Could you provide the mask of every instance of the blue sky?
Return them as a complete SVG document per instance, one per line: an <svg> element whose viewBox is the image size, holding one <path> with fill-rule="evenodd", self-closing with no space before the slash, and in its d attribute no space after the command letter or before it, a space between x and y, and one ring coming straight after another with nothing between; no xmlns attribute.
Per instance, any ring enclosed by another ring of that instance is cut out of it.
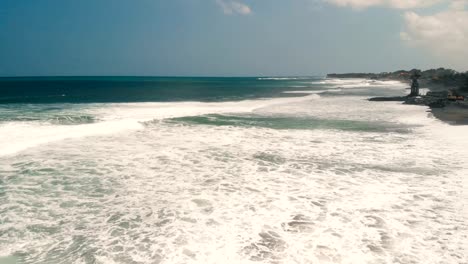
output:
<svg viewBox="0 0 468 264"><path fill-rule="evenodd" d="M0 0L0 76L77 75L241 76L274 75L320 75L330 72L375 72L414 68L451 67L460 70L468 70L466 47L468 42L468 18L465 0L284 0L79 0Z"/></svg>

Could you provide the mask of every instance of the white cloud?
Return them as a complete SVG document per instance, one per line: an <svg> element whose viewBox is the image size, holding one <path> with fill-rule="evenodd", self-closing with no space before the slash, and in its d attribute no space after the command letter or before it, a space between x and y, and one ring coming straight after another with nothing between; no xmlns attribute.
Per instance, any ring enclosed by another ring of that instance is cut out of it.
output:
<svg viewBox="0 0 468 264"><path fill-rule="evenodd" d="M439 58L440 62L447 64L447 66L456 68L463 71L468 70L468 12L467 8L468 4L468 0L322 0L338 6L349 7L356 9L362 9L379 6L390 8L406 10L420 8L427 8L436 4L443 3L447 5L446 9L430 15L421 15L414 11L406 11L403 16L405 28L400 34L401 39L414 48L425 50L429 53Z"/></svg>
<svg viewBox="0 0 468 264"><path fill-rule="evenodd" d="M443 58L444 62L451 64L450 66L459 68L468 71L468 11L466 7L468 1L464 0L455 0L450 4L450 8L444 11L431 15L422 16L414 12L407 12L404 14L405 26L405 30L400 33L401 38L409 44L414 47L425 49L439 57Z"/></svg>
<svg viewBox="0 0 468 264"><path fill-rule="evenodd" d="M216 0L216 2L222 9L224 13L229 15L236 14L244 15L248 15L252 13L251 8L247 5L238 1L228 0Z"/></svg>
<svg viewBox="0 0 468 264"><path fill-rule="evenodd" d="M464 10L465 8L468 4L468 0L453 0L452 2L451 0L450 8L454 10Z"/></svg>
<svg viewBox="0 0 468 264"><path fill-rule="evenodd" d="M421 8L431 6L437 3L443 2L447 0L324 0L330 3L336 5L344 7L351 7L357 9L362 9L374 6L383 6L400 9L404 9Z"/></svg>

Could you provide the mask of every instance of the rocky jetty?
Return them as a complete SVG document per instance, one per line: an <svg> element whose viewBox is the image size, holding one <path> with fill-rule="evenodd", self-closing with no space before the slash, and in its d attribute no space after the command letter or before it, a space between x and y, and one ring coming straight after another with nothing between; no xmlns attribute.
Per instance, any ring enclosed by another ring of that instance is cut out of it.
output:
<svg viewBox="0 0 468 264"><path fill-rule="evenodd" d="M424 105L428 106L432 108L441 108L450 105L468 106L464 101L452 101L448 99L448 91L439 91L437 92L429 92L423 96L406 96L384 97L374 97L367 100L371 101L375 101L379 102L386 101L397 101L402 102L405 104L420 105Z"/></svg>
<svg viewBox="0 0 468 264"><path fill-rule="evenodd" d="M403 102L407 101L409 97L407 96L396 96L392 97L375 97L367 99L370 101L398 101Z"/></svg>

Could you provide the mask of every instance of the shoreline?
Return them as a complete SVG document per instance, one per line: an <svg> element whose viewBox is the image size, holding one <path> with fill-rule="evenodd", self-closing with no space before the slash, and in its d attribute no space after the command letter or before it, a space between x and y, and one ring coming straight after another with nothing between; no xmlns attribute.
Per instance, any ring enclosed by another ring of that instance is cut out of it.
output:
<svg viewBox="0 0 468 264"><path fill-rule="evenodd" d="M370 101L377 102L394 101L403 103L401 104L416 105L427 106L434 117L450 125L468 125L468 102L466 99L463 101L451 101L447 99L448 87L439 87L435 88L428 86L424 88L430 89L429 90L426 95L423 95L412 97L408 95L404 96L380 97L373 97L367 99Z"/></svg>
<svg viewBox="0 0 468 264"><path fill-rule="evenodd" d="M413 97L408 95L404 96L371 97L366 100L376 102L401 102L402 104L428 106L430 112L433 116L441 121L450 125L468 125L468 93L463 91L458 91L461 95L465 96L465 100L461 101L451 101L447 99L448 90L455 90L453 86L450 86L432 83L427 80L421 80L421 86L429 91L426 94ZM336 78L338 79L351 78L373 80L377 80L374 78L370 78L367 76L357 76L351 77L346 74L343 76L334 76L329 74L326 78ZM398 81L404 84L408 84L408 90L411 84L408 80L388 78L380 78L381 81Z"/></svg>
<svg viewBox="0 0 468 264"><path fill-rule="evenodd" d="M406 84L410 87L411 85L410 78L415 74L420 76L419 81L421 88L425 88L429 91L426 94L417 96L402 96L376 97L368 98L368 100L376 102L389 101L401 102L405 104L428 106L433 116L438 119L451 125L468 125L468 72L463 73L449 69L439 68L422 71L415 69L409 71L401 70L393 72L371 73L348 73L336 74L338 73L327 74L327 78L335 78L339 79L348 78L355 78L371 80L396 81ZM449 91L456 91L457 94L464 96L464 100L454 101L448 99Z"/></svg>

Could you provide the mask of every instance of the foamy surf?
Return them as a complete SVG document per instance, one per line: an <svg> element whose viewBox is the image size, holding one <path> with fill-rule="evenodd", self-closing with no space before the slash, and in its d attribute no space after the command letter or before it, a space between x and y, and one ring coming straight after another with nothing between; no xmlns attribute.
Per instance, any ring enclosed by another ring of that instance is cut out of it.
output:
<svg viewBox="0 0 468 264"><path fill-rule="evenodd" d="M394 102L376 103L365 100L365 96L347 95L344 89L331 96L314 94L303 97L283 98L216 103L184 102L109 104L90 105L86 112L96 117L97 123L62 126L44 124L46 128L71 133L77 128L98 129L111 133L54 140L22 150L21 154L0 157L0 254L21 263L343 263L461 263L466 257L467 214L466 205L466 127L453 127L432 118L425 107L404 105ZM134 129L119 132L107 122L113 122L117 128L126 121L139 126Z"/></svg>
<svg viewBox="0 0 468 264"><path fill-rule="evenodd" d="M0 151L0 155L10 155L32 147L37 147L41 145L61 140L93 136L102 136L129 130L136 130L144 127L140 124L131 120L122 120L120 121L110 121L91 124L73 125L67 126L51 125L32 123L9 123L0 125L0 144L2 147Z"/></svg>
<svg viewBox="0 0 468 264"><path fill-rule="evenodd" d="M142 123L151 120L159 120L187 116L192 116L208 114L239 113L251 112L259 108L280 104L284 104L319 98L313 95L304 97L267 99L259 100L248 100L237 102L203 103L202 102L156 103L129 103L113 104L81 106L80 110L92 114L97 118L96 122L88 124L66 125L67 126L51 124L51 120L35 122L6 122L0 125L0 144L2 147L0 151L0 155L9 155L14 154L26 149L61 140L85 137L106 135L128 131L142 129L143 127ZM70 121L70 118L62 118L66 121Z"/></svg>
<svg viewBox="0 0 468 264"><path fill-rule="evenodd" d="M309 77L260 77L262 78L258 78L258 80L275 80L279 81L290 80L306 80L311 78Z"/></svg>
<svg viewBox="0 0 468 264"><path fill-rule="evenodd" d="M350 79L342 78L344 79L337 79L332 78L319 81L315 81L313 82L325 85L329 85L336 88L370 88L372 87L390 89L400 89L408 86L408 84L399 81L387 80L374 80L354 78Z"/></svg>
<svg viewBox="0 0 468 264"><path fill-rule="evenodd" d="M291 94L319 94L327 92L327 93L340 92L343 90L341 89L329 89L325 90L305 90L289 91L285 91L282 93Z"/></svg>

